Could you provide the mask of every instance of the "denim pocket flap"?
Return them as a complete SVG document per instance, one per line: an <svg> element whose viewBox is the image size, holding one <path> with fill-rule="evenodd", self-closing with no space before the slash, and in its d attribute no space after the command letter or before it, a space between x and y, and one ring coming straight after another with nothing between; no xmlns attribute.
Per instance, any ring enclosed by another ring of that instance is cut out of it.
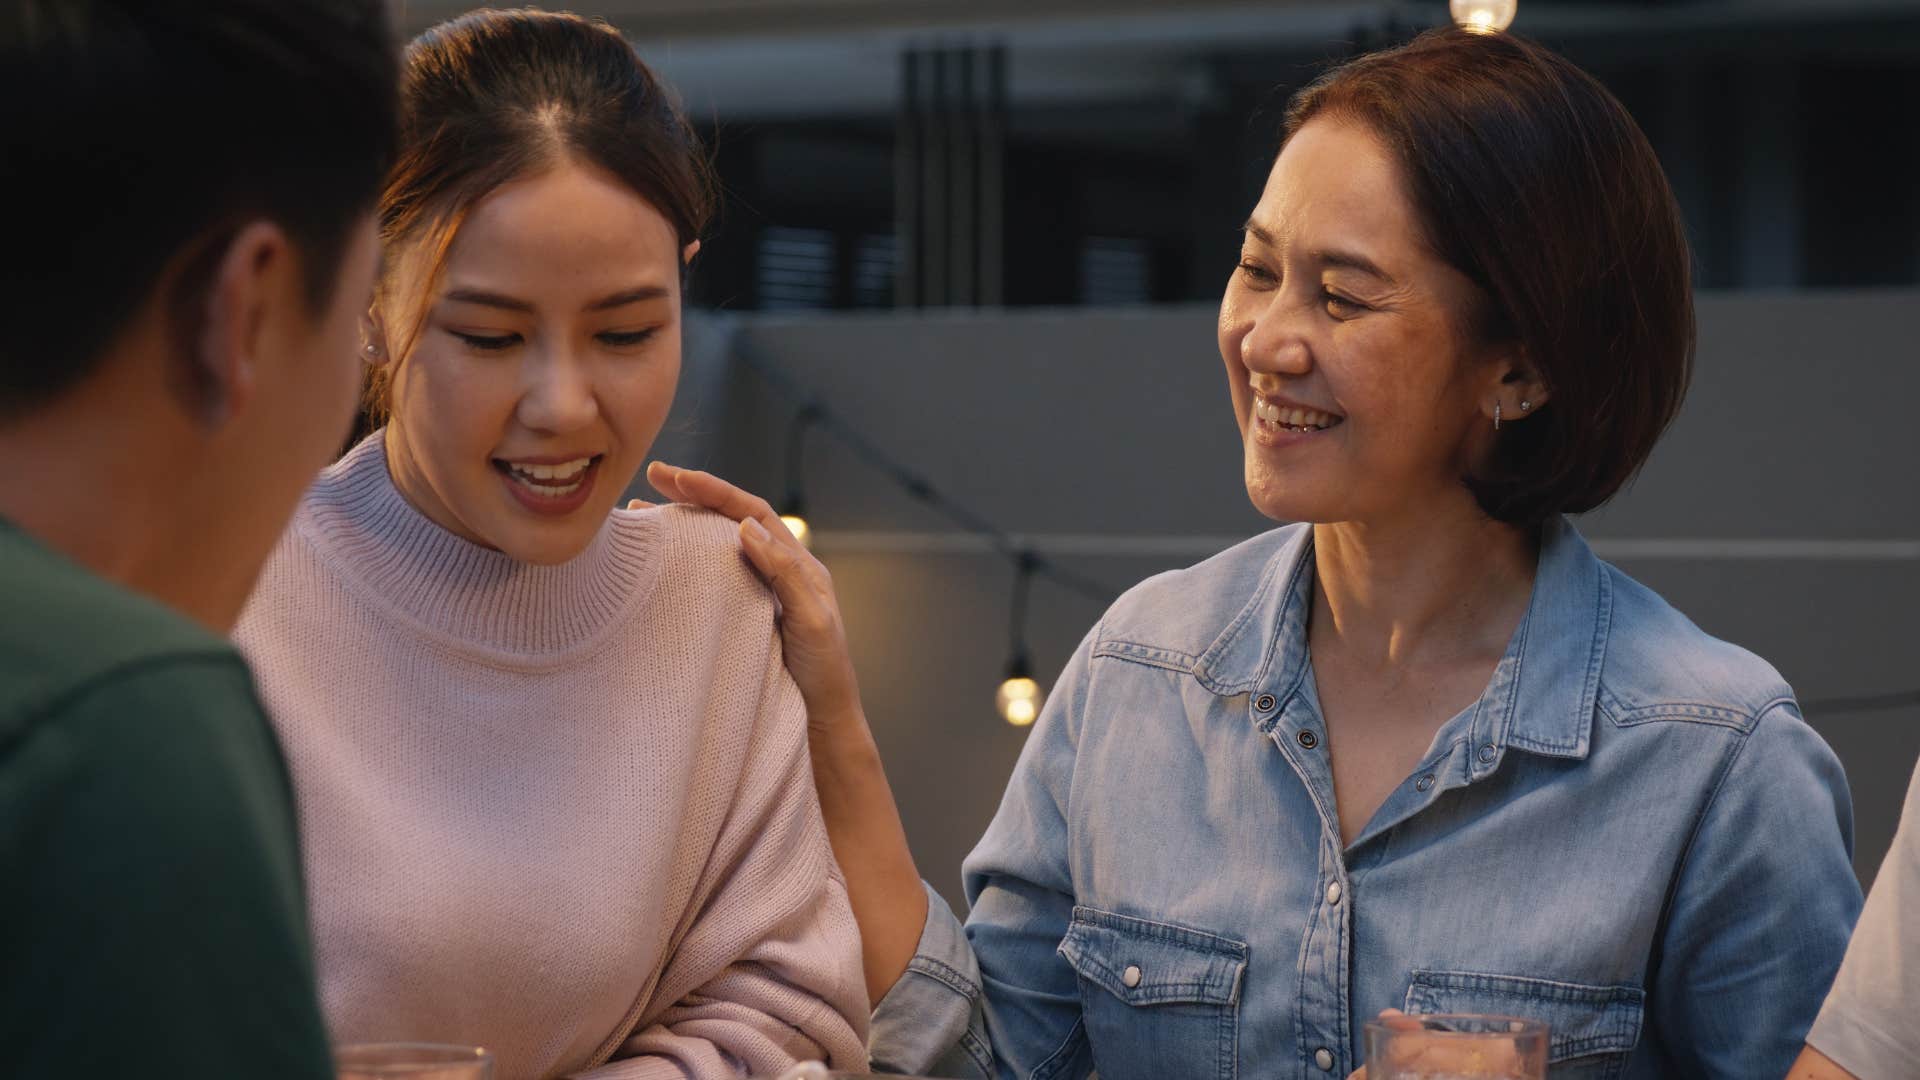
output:
<svg viewBox="0 0 1920 1080"><path fill-rule="evenodd" d="M1415 970L1404 1002L1407 1013L1476 1013L1509 1016L1542 1021L1548 1025L1551 1064L1601 1053L1625 1053L1637 1045L1642 1027L1645 993L1632 986L1599 986L1525 977L1461 972Z"/></svg>
<svg viewBox="0 0 1920 1080"><path fill-rule="evenodd" d="M1247 944L1193 929L1111 913L1088 907L1075 907L1069 931L1057 950L1082 978L1132 1006L1174 1003L1237 1004L1248 951Z"/></svg>

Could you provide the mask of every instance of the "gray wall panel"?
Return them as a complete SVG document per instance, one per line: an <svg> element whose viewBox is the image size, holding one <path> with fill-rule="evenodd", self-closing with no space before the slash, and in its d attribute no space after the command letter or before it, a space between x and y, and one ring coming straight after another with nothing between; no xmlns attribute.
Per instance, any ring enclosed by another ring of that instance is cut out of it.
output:
<svg viewBox="0 0 1920 1080"><path fill-rule="evenodd" d="M897 459L1010 530L1030 534L1136 538L1160 546L1156 555L1063 557L1077 571L1120 588L1158 570L1197 561L1213 543L1268 527L1246 502L1209 306L1143 310L697 319L689 332L688 375L662 456L711 467L777 498L784 482L783 447L795 405L741 361L748 353L795 378ZM1920 292L1705 295L1701 299L1699 368L1685 412L1631 492L1580 524L1599 547L1707 629L1771 659L1807 701L1920 687L1920 426L1911 417L1920 393ZM839 585L869 712L924 873L957 902L959 861L992 814L1024 736L997 720L990 699L1005 659L1009 567L981 551L923 552L952 540L947 523L903 494L830 436L815 431L807 442L805 476L812 520ZM1847 765L1857 804L1858 872L1869 881L1886 848L1920 744L1920 710L1809 716ZM1101 606L1043 583L1036 587L1030 639L1041 676L1052 677ZM1756 557L1739 543L1793 539L1835 542L1797 557ZM1733 542L1647 558L1633 544L1671 538ZM1857 541L1912 541L1906 548L1857 549Z"/></svg>

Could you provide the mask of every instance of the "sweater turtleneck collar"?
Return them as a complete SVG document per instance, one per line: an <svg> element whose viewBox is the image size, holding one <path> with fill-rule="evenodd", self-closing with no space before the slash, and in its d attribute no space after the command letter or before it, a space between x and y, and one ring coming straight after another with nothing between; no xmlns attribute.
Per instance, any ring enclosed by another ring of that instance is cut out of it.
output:
<svg viewBox="0 0 1920 1080"><path fill-rule="evenodd" d="M306 496L296 528L348 580L364 586L367 597L455 645L495 655L500 661L548 659L592 646L647 596L658 575L661 530L655 514L613 514L582 553L559 565L532 565L456 536L425 517L396 489L387 466L383 430L374 432L321 474Z"/></svg>

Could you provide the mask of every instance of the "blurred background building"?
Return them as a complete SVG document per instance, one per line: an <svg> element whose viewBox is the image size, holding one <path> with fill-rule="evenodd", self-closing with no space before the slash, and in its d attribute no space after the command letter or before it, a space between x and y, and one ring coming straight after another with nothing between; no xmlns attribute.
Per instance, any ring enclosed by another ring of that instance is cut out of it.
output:
<svg viewBox="0 0 1920 1080"><path fill-rule="evenodd" d="M1024 735L995 712L995 689L1023 643L1042 687L1120 589L1271 526L1248 507L1211 322L1247 216L1271 162L1286 98L1332 62L1447 20L1445 0L1363 3L1112 0L583 0L572 8L615 22L677 89L713 146L727 205L696 266L683 392L660 455L736 478L779 501L798 497L840 589L868 707L924 873L957 902L960 860L990 818ZM1686 411L1635 488L1581 525L1600 550L1706 627L1771 659L1797 687L1812 722L1842 755L1855 789L1859 875L1869 881L1885 852L1920 738L1920 226L1920 0L1521 0L1513 30L1546 41L1601 78L1632 111L1664 161L1691 230L1700 295L1700 366ZM411 0L404 18L413 32L471 6L466 0ZM1011 610L1025 550L1060 572L1034 575L1024 615Z"/></svg>

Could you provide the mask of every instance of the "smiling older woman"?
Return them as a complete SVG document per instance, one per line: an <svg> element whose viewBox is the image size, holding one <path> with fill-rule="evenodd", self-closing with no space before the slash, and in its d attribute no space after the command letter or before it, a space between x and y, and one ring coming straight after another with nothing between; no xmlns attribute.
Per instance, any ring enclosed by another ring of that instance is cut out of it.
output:
<svg viewBox="0 0 1920 1080"><path fill-rule="evenodd" d="M1702 632L1650 591L1595 557L1564 516L1600 506L1638 469L1682 402L1693 344L1688 255L1674 200L1648 144L1616 100L1563 58L1517 38L1443 31L1345 65L1299 94L1220 308L1219 346L1245 448L1245 487L1258 510L1289 525L1129 591L1103 616L1070 660L1020 759L998 815L964 867L971 912L963 930L937 899L921 899L845 664L795 667L813 712L815 770L864 934L876 1060L911 1071L1027 1077L1343 1076L1361 1062L1363 1021L1381 1011L1511 1013L1548 1022L1556 1078L1779 1076L1792 1059L1840 960L1861 897L1849 864L1851 813L1843 772L1769 664ZM790 657L830 656L835 616L820 568L775 530L751 527L747 551L788 603ZM765 509L704 476L655 471L667 492L772 521Z"/></svg>

